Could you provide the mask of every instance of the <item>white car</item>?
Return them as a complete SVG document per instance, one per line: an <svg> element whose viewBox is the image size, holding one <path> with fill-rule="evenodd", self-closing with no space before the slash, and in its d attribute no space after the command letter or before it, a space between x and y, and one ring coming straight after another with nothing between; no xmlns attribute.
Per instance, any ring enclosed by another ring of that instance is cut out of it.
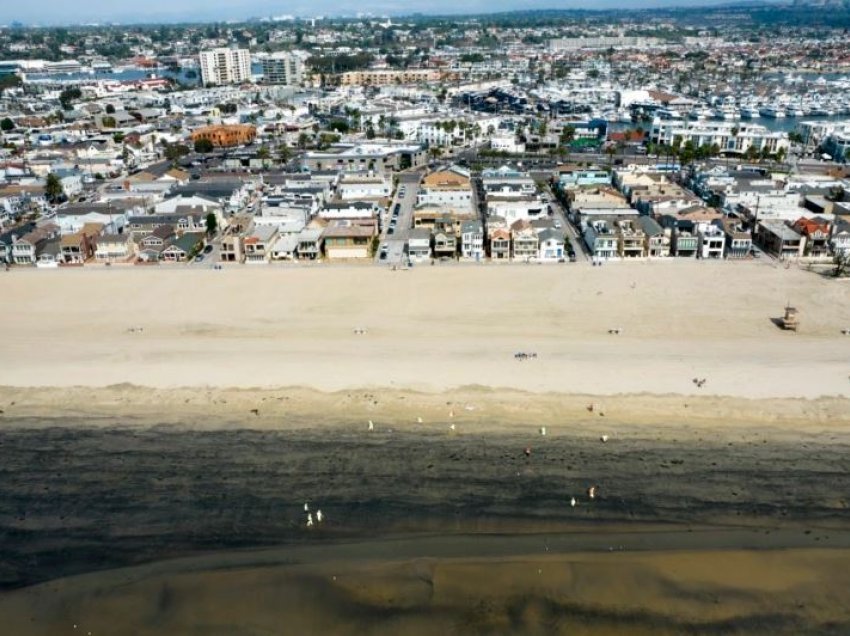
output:
<svg viewBox="0 0 850 636"><path fill-rule="evenodd" d="M553 224L556 229L561 229L563 224L562 224L560 220L555 220Z"/></svg>

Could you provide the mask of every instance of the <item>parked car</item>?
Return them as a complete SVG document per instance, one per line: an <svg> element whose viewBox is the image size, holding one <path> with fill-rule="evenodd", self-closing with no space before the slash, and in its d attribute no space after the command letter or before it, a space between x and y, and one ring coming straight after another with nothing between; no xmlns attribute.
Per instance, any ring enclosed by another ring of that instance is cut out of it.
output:
<svg viewBox="0 0 850 636"><path fill-rule="evenodd" d="M205 246L203 252L205 253L203 254L208 254L213 251L214 247L212 244L209 244Z"/></svg>

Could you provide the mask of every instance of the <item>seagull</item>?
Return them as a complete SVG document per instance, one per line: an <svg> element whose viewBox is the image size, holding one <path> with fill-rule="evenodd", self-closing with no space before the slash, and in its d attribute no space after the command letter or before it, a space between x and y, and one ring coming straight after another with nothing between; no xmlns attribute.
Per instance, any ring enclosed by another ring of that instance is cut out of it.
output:
<svg viewBox="0 0 850 636"><path fill-rule="evenodd" d="M423 423L423 421L421 417L417 417L417 423Z"/></svg>
<svg viewBox="0 0 850 636"><path fill-rule="evenodd" d="M596 497L597 490L597 486L592 486L587 489L587 494L590 500L594 500Z"/></svg>
<svg viewBox="0 0 850 636"><path fill-rule="evenodd" d="M453 422L450 426L450 430L454 431L456 430L456 426Z"/></svg>
<svg viewBox="0 0 850 636"><path fill-rule="evenodd" d="M577 503L577 501L575 497L571 497L570 502L570 506L572 507L576 507Z"/></svg>
<svg viewBox="0 0 850 636"><path fill-rule="evenodd" d="M309 511L309 504L305 502L304 507L304 511L307 512Z"/></svg>
<svg viewBox="0 0 850 636"><path fill-rule="evenodd" d="M374 425L372 420L369 420L368 423L368 429L369 431L373 431L374 429Z"/></svg>
<svg viewBox="0 0 850 636"><path fill-rule="evenodd" d="M320 523L323 521L323 514L321 510L317 510L316 517L317 522Z"/></svg>
<svg viewBox="0 0 850 636"><path fill-rule="evenodd" d="M608 441L609 437L607 434L603 434L600 438L600 440L604 443Z"/></svg>
<svg viewBox="0 0 850 636"><path fill-rule="evenodd" d="M540 435L542 436L546 436L547 431L545 426L544 426L540 428Z"/></svg>
<svg viewBox="0 0 850 636"><path fill-rule="evenodd" d="M312 527L313 525L313 517L311 513L308 513L307 518L306 526L308 527Z"/></svg>

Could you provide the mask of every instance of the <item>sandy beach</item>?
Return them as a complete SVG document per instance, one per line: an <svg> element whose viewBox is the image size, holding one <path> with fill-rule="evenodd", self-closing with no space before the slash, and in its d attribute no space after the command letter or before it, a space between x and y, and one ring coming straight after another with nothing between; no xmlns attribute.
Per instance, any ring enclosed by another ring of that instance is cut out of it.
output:
<svg viewBox="0 0 850 636"><path fill-rule="evenodd" d="M370 387L390 387L428 391L474 385L530 391L606 395L623 393L682 394L702 393L752 398L850 396L850 338L840 332L850 326L850 286L807 272L761 263L691 262L552 266L418 267L406 272L371 267L192 270L132 268L71 271L17 271L3 275L2 288L15 308L0 315L5 362L0 368L0 386L103 386L126 383L164 388L177 386L274 387L302 386L325 390ZM800 333L782 332L773 322L789 301L801 310ZM537 360L516 362L514 352L537 352ZM696 376L708 380L700 390L691 382ZM619 337L607 334L611 328L623 329Z"/></svg>
<svg viewBox="0 0 850 636"><path fill-rule="evenodd" d="M111 633L279 634L281 623L303 634L842 634L850 630L847 573L850 569L850 339L840 331L850 325L850 286L808 272L760 263L688 263L590 266L420 267L407 272L361 267L208 270L128 269L11 273L0 279L12 308L0 315L4 356L0 371L0 539L0 615L16 634ZM774 322L788 301L800 308L802 327L798 334L780 331ZM327 515L320 528L305 527L305 501ZM520 350L537 358L517 361Z"/></svg>

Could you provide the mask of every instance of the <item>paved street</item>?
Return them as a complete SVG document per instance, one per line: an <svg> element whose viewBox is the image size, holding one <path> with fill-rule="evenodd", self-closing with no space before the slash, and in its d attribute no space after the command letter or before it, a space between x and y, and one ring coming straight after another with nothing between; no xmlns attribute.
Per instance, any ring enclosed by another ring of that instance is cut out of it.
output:
<svg viewBox="0 0 850 636"><path fill-rule="evenodd" d="M562 226L560 229L564 232L566 238L572 245L572 249L578 260L590 261L589 257L585 249L584 243L573 226L567 218L566 211L557 199L550 185L547 184L544 190L549 199L549 204L553 213L553 218L560 222Z"/></svg>
<svg viewBox="0 0 850 636"><path fill-rule="evenodd" d="M406 248L409 231L413 222L413 210L416 202L418 187L422 177L422 172L408 172L399 175L399 182L395 197L391 203L386 215L382 230L380 246L386 244L388 248L386 260L380 260L380 247L376 259L380 262L396 266L406 262ZM400 206L398 215L394 216L393 212L397 204ZM392 234L388 234L393 218L395 222Z"/></svg>

